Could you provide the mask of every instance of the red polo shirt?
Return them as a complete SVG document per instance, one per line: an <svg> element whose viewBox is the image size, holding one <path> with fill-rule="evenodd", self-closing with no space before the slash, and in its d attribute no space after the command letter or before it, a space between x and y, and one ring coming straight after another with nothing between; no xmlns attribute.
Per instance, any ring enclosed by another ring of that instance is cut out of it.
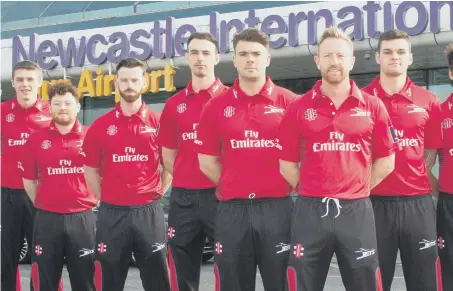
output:
<svg viewBox="0 0 453 291"><path fill-rule="evenodd" d="M397 147L395 143L396 139L392 134L391 122L385 107L379 99L362 92L352 80L350 95L337 110L329 97L322 95L320 88L323 81L318 81L312 90L307 93L290 105L281 123L279 136L281 148L280 156L282 160L298 163L300 162L300 180L297 191L298 195L314 197L328 197L348 200L369 197L370 189L371 167L374 159L391 155Z"/></svg>
<svg viewBox="0 0 453 291"><path fill-rule="evenodd" d="M219 156L222 161L222 170L217 194L218 200L242 199L272 197L283 197L289 195L291 188L281 175L279 171L278 149L279 143L277 136L278 126L287 107L296 97L294 93L275 85L268 77L260 93L254 96L248 96L240 89L238 79L234 84L233 88L227 90L224 95L210 100L203 111L197 133L196 148L197 153L215 156Z"/></svg>
<svg viewBox="0 0 453 291"><path fill-rule="evenodd" d="M117 205L136 205L145 204L151 201L159 199L163 195L160 176L160 150L156 142L156 136L159 117L157 113L151 110L143 103L138 112L130 116L125 116L122 111L119 102L114 109L96 119L90 127L84 140L83 151L86 156L85 165L98 169L102 178L101 189L101 202Z"/></svg>
<svg viewBox="0 0 453 291"><path fill-rule="evenodd" d="M373 195L388 196L398 196L402 195L409 196L425 194L431 192L431 185L427 175L424 159L424 148L429 149L437 149L442 147L440 108L440 103L436 95L427 90L412 83L408 77L404 87L400 92L390 96L381 88L379 75L370 85L362 90L366 92L380 98L384 103L391 118L401 150L396 152L395 170L370 192Z"/></svg>
<svg viewBox="0 0 453 291"><path fill-rule="evenodd" d="M443 140L443 148L442 148L439 160L440 167L439 172L439 180L438 187L439 191L445 192L453 195L453 94L451 94L447 100L442 103L442 118Z"/></svg>
<svg viewBox="0 0 453 291"><path fill-rule="evenodd" d="M0 130L1 136L1 170L2 168L1 186L14 189L24 189L21 171L18 166L19 158L23 151L23 147L29 137L29 135L45 127L49 126L51 120L48 102L41 100L39 97L35 105L27 109L22 108L17 100L17 96L12 99L1 103L1 126Z"/></svg>
<svg viewBox="0 0 453 291"><path fill-rule="evenodd" d="M167 100L160 119L160 125L158 135L158 143L164 147L177 150L177 155L174 164L172 186L190 189L198 189L211 188L216 186L202 173L199 167L198 156L194 150L195 146L194 141L196 137L196 131L202 110L206 103L212 98L224 93L229 88L222 84L217 77L215 81L207 90L200 90L197 94L192 87L192 82L189 82L187 87Z"/></svg>
<svg viewBox="0 0 453 291"><path fill-rule="evenodd" d="M21 159L23 172L22 174L23 178L31 180L38 180L38 188L35 202L35 206L40 209L52 212L61 213L72 213L84 211L92 208L96 206L96 200L94 195L88 188L84 176L83 162L84 158L80 153L80 151L87 128L83 126L77 121L71 131L64 135L60 133L53 123L49 127L31 135L23 150Z"/></svg>

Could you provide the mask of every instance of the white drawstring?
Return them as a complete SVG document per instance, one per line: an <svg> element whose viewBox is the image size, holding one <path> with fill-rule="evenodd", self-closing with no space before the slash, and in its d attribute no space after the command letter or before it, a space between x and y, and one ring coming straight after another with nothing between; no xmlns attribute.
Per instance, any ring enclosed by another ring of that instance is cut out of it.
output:
<svg viewBox="0 0 453 291"><path fill-rule="evenodd" d="M326 203L326 210L327 210L325 215L321 217L326 217L328 215L329 211L329 204L330 200L332 200L334 201L336 206L337 206L337 212L338 212L335 218L339 216L340 214L340 209L343 207L341 207L338 199L337 198L333 198L325 197L324 199L323 197L322 203Z"/></svg>

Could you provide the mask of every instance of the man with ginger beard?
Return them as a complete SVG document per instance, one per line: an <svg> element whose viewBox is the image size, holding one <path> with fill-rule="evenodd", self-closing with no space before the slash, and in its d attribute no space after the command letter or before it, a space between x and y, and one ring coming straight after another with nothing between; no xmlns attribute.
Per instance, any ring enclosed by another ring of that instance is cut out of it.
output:
<svg viewBox="0 0 453 291"><path fill-rule="evenodd" d="M159 117L157 113L149 109L142 100L140 91L146 86L144 64L135 58L128 58L118 62L115 86L122 98L114 109L95 120L88 131L83 146L83 152L86 156L85 161L85 177L90 188L101 202L98 215L95 256L95 282L97 290L119 291L124 289L132 252L134 253L140 273L144 291L170 291L166 259L166 233L163 209L158 201L171 183L171 176L166 170L160 171L161 154L156 139Z"/></svg>
<svg viewBox="0 0 453 291"><path fill-rule="evenodd" d="M377 98L361 91L349 77L355 61L352 41L346 33L335 27L325 30L318 43L318 54L315 58L316 65L321 72L322 80L317 82L313 89L291 104L287 110L280 125L280 171L287 181L295 188L299 196L296 201L292 219L291 249L287 275L290 291L323 291L333 253L336 254L345 289L349 291L380 291L381 285L373 209L369 199L370 189L376 186L393 170L396 145L389 116L382 102Z"/></svg>
<svg viewBox="0 0 453 291"><path fill-rule="evenodd" d="M95 241L95 216L92 209L97 203L94 194L89 191L83 173L83 157L80 151L86 131L86 127L82 126L77 119L77 114L80 110L80 106L76 87L66 83L60 83L49 88L49 96L51 107L52 121L50 126L32 135L27 142L21 158L23 182L27 193L37 209L33 234L32 263L31 282L34 290L57 290L62 272L65 256L67 260L67 266L72 290L79 291L94 291L93 270L93 265Z"/></svg>

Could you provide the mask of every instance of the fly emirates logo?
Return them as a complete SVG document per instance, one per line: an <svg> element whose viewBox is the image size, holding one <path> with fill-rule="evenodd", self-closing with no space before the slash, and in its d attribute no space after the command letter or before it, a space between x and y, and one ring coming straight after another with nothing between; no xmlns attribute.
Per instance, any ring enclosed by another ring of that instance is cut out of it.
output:
<svg viewBox="0 0 453 291"><path fill-rule="evenodd" d="M83 167L80 167L72 166L72 161L70 160L60 160L59 165L61 166L57 168L51 167L47 167L47 174L50 175L57 175L76 174L81 174L85 173Z"/></svg>
<svg viewBox="0 0 453 291"><path fill-rule="evenodd" d="M138 154L136 154L136 149L132 147L125 147L125 151L124 149L125 154L122 155L118 154L112 154L113 162L117 163L126 162L145 162L149 160L149 159L148 155Z"/></svg>
<svg viewBox="0 0 453 291"><path fill-rule="evenodd" d="M183 132L181 136L184 141L191 140L196 140L197 136L196 127L197 129L198 123L193 123L193 131L191 132Z"/></svg>
<svg viewBox="0 0 453 291"><path fill-rule="evenodd" d="M19 146L23 146L26 142L29 137L29 134L27 133L21 133L20 135L20 139L16 140L17 139L9 139L8 142L8 146L10 147Z"/></svg>
<svg viewBox="0 0 453 291"><path fill-rule="evenodd" d="M261 139L259 137L259 132L257 131L250 130L246 130L245 129L244 134L245 139L237 140L239 139L232 139L230 140L231 148L233 149L248 148L272 148L274 147L281 150L281 145L280 147L278 138L273 139L275 140Z"/></svg>
<svg viewBox="0 0 453 291"><path fill-rule="evenodd" d="M336 132L330 132L329 135L329 140L331 141L324 143L314 143L313 146L313 151L315 152L336 151L345 152L349 151L354 152L358 152L362 149L360 144L356 143L344 142L344 133Z"/></svg>
<svg viewBox="0 0 453 291"><path fill-rule="evenodd" d="M399 130L395 129L395 134L398 138L398 140L399 146L403 147L414 146L419 146L419 142L418 139L412 138L404 138L404 130Z"/></svg>

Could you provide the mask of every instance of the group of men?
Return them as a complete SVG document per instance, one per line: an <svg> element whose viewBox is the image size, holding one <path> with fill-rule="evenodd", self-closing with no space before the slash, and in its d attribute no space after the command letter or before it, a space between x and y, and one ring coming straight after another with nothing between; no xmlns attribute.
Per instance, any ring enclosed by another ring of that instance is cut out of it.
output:
<svg viewBox="0 0 453 291"><path fill-rule="evenodd" d="M346 291L391 290L397 254L400 250L407 290L453 290L453 94L442 105L434 94L411 82L407 75L408 66L413 62L409 37L403 32L390 30L381 34L376 58L381 74L366 88L361 89L348 77L354 65L353 43L347 34L337 28L327 28L318 42L318 52L314 59L322 77L310 91L301 96L274 84L265 72L271 61L268 36L251 27L235 35L233 62L239 76L229 89L213 74L220 57L217 40L208 33L192 33L188 40L186 56L192 77L187 87L168 99L160 116L144 103L140 93L146 85L144 63L131 57L118 62L115 86L122 98L114 109L99 117L87 128L77 121L80 105L76 89L68 83L59 83L49 88L49 104L36 95L42 79L39 67L30 61L20 62L14 66L12 83L17 96L1 104L2 170L2 290L17 290L16 276L21 240L25 235L32 246L31 290L56 291L59 287L65 257L72 289L76 291L123 291L132 252L135 256L144 290L199 290L201 260L206 237L214 242L215 290L253 291L258 266L266 291L300 290L311 291L323 290L332 257L336 255ZM167 228L159 199L172 185ZM453 81L453 45L447 51L450 77ZM439 181L430 173L439 154L440 162ZM439 197L436 213L432 195ZM294 192L299 194L295 203L289 195ZM99 204L97 219L91 210Z"/></svg>

